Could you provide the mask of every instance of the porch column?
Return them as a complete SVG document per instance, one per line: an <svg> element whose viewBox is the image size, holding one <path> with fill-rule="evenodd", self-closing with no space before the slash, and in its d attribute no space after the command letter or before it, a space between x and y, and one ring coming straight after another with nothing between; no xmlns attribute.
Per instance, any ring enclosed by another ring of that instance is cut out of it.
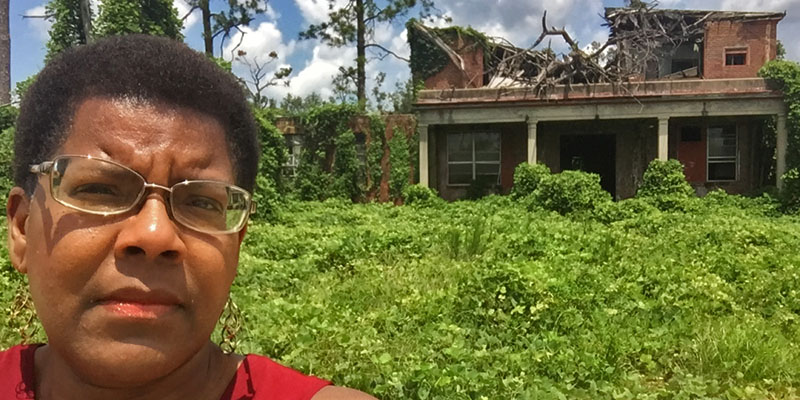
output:
<svg viewBox="0 0 800 400"><path fill-rule="evenodd" d="M787 113L781 113L777 115L776 138L776 176L777 180L776 184L779 189L782 188L783 184L782 176L786 171L786 153L788 141L787 136Z"/></svg>
<svg viewBox="0 0 800 400"><path fill-rule="evenodd" d="M419 184L425 187L429 187L429 169L428 156L428 124L418 124L417 127L419 135Z"/></svg>
<svg viewBox="0 0 800 400"><path fill-rule="evenodd" d="M662 161L668 160L668 147L669 117L660 116L658 119L658 159Z"/></svg>
<svg viewBox="0 0 800 400"><path fill-rule="evenodd" d="M528 120L527 123L528 128L527 145L528 152L527 156L527 160L529 164L535 164L537 161L537 130L538 120Z"/></svg>

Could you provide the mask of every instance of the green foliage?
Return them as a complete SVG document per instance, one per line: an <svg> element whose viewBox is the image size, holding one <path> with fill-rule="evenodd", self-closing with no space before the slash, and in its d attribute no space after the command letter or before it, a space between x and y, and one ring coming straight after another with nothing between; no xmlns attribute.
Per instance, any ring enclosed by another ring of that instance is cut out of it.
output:
<svg viewBox="0 0 800 400"><path fill-rule="evenodd" d="M133 33L138 33L159 36L163 36L178 40L184 40L181 31L183 25L171 0L116 0L114 1L104 1L99 7L99 14L94 24L94 32L99 36L121 35Z"/></svg>
<svg viewBox="0 0 800 400"><path fill-rule="evenodd" d="M410 163L410 149L411 145L405 136L405 133L401 131L398 127L395 127L393 136L388 142L389 152L390 150L389 161L390 168L389 187L390 196L394 199L402 199L405 188L409 185Z"/></svg>
<svg viewBox="0 0 800 400"><path fill-rule="evenodd" d="M383 172L381 165L382 160L384 156L384 148L386 144L385 134L386 126L382 118L377 114L373 114L369 116L370 126L370 131L372 134L371 140L366 147L366 172L369 177L369 185L364 189L368 193L373 193L377 191L382 178Z"/></svg>
<svg viewBox="0 0 800 400"><path fill-rule="evenodd" d="M232 292L247 321L241 336L242 351L265 354L291 366L387 400L402 399L793 399L800 384L800 278L797 273L800 219L759 212L769 210L768 198L750 199L713 191L689 211L660 211L642 199L603 203L594 211L619 204L621 212L608 222L533 210L507 197L490 196L480 201L397 207L383 204L353 204L344 200L288 204L280 209L275 223L253 222L249 228ZM0 309L8 310L16 288L25 281L8 267L7 254L0 250ZM0 322L0 348L17 343L12 321Z"/></svg>
<svg viewBox="0 0 800 400"><path fill-rule="evenodd" d="M14 91L14 95L16 95L18 102L21 103L23 97L29 88L35 80L37 75L35 74L23 80L16 83Z"/></svg>
<svg viewBox="0 0 800 400"><path fill-rule="evenodd" d="M47 51L46 59L49 59L62 51L75 46L87 43L86 33L84 31L80 10L80 0L50 0L45 7L45 14L49 16L53 21L49 31L49 39L46 45Z"/></svg>
<svg viewBox="0 0 800 400"><path fill-rule="evenodd" d="M283 201L283 195L286 189L281 170L282 166L287 162L288 154L283 135L273 124L268 110L253 108L254 116L259 129L258 133L261 146L258 174L254 196L258 209L254 217L259 218L271 218L277 209Z"/></svg>
<svg viewBox="0 0 800 400"><path fill-rule="evenodd" d="M578 171L568 170L557 174L546 175L539 182L536 188L530 197L531 203L534 207L541 207L547 210L555 211L563 215L578 212L590 211L603 204L611 201L611 195L600 186L600 175Z"/></svg>
<svg viewBox="0 0 800 400"><path fill-rule="evenodd" d="M765 64L759 72L761 76L775 81L780 85L788 111L787 121L788 141L786 156L787 171L785 176L783 192L779 197L784 200L784 207L791 210L798 209L797 200L800 196L800 185L790 180L797 180L797 173L791 170L800 168L800 63L784 60L774 60Z"/></svg>
<svg viewBox="0 0 800 400"><path fill-rule="evenodd" d="M405 205L428 205L435 204L442 201L436 190L419 184L413 184L405 187L402 198Z"/></svg>
<svg viewBox="0 0 800 400"><path fill-rule="evenodd" d="M679 208L685 205L686 201L694 197L695 193L691 186L686 180L684 172L684 167L678 160L672 159L667 161L655 160L651 161L644 173L642 184L637 191L637 198L647 199L652 202L660 209L665 210Z"/></svg>
<svg viewBox="0 0 800 400"><path fill-rule="evenodd" d="M218 66L224 70L230 73L232 73L232 61L227 61L223 58L219 57L210 57L211 60Z"/></svg>
<svg viewBox="0 0 800 400"><path fill-rule="evenodd" d="M14 187L13 176L13 143L15 127L12 125L5 128L0 131L0 199L5 200L10 189Z"/></svg>
<svg viewBox="0 0 800 400"><path fill-rule="evenodd" d="M335 142L336 154L333 166L333 176L334 182L333 193L333 197L345 198L350 200L357 201L363 194L364 171L357 155L354 132L348 129L339 134Z"/></svg>
<svg viewBox="0 0 800 400"><path fill-rule="evenodd" d="M800 211L800 170L797 168L792 168L785 173L782 177L783 181L783 187L779 195L784 211L794 213Z"/></svg>
<svg viewBox="0 0 800 400"><path fill-rule="evenodd" d="M332 197L347 197L354 194L354 181L357 177L354 171L352 160L355 153L353 133L350 129L350 124L357 111L355 106L346 104L340 105L329 103L310 109L301 119L306 131L303 150L294 185L301 200L322 200ZM337 157L337 140L343 147L344 156L338 167L334 164ZM347 176L341 176L337 185L333 174L334 170L341 172L347 171Z"/></svg>
<svg viewBox="0 0 800 400"><path fill-rule="evenodd" d="M543 178L548 177L551 173L550 169L546 165L539 163L535 164L521 163L515 169L513 179L513 185L511 193L512 197L519 198L527 196L533 193Z"/></svg>

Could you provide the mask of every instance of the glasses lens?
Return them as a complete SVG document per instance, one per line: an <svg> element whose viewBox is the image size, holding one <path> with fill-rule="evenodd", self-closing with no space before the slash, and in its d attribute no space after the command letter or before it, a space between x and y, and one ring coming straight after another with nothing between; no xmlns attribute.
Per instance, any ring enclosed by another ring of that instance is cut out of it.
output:
<svg viewBox="0 0 800 400"><path fill-rule="evenodd" d="M221 182L207 181L187 181L173 186L171 204L174 218L186 226L205 232L231 232L240 230L248 215L250 201L248 193L242 189Z"/></svg>
<svg viewBox="0 0 800 400"><path fill-rule="evenodd" d="M80 210L96 213L116 213L123 212L131 208L137 201L143 188L144 183L143 178L131 170L119 165L104 160L80 157L62 157L55 160L51 177L51 185L53 196L57 201Z"/></svg>

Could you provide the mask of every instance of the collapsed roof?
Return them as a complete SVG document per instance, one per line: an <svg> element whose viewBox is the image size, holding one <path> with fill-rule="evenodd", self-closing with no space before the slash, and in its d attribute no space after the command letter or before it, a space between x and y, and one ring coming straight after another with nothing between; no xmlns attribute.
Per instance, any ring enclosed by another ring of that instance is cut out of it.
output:
<svg viewBox="0 0 800 400"><path fill-rule="evenodd" d="M489 37L470 29L456 28L428 28L413 19L409 24L409 40L412 51L412 73L419 78L419 71L415 71L414 54L423 46L438 49L441 53L438 63L452 63L464 73L464 62L461 58L464 40L459 36L470 35L468 46L482 47L484 59L483 87L520 87L531 88L537 93L555 85L565 84L626 82L642 75L649 63L658 59L661 55L687 43L701 44L703 39L707 22L721 20L733 20L750 21L783 19L785 13L715 11L657 9L650 7L636 8L606 8L603 25L611 29L607 42L582 49L565 30L547 26L546 11L542 18L542 32L535 42L527 48L517 47L504 38ZM569 47L565 54L557 54L550 48L536 49L549 36L561 37ZM431 63L436 63L436 57L426 57L429 73L439 71L431 71Z"/></svg>

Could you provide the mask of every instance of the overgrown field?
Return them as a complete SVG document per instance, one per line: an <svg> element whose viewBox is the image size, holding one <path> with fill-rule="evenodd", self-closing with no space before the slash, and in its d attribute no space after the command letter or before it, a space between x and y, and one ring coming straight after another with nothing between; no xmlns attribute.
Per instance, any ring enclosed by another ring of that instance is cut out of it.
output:
<svg viewBox="0 0 800 400"><path fill-rule="evenodd" d="M266 354L294 367L372 393L381 399L702 399L797 398L800 385L800 218L781 215L767 198L747 199L715 193L706 198L690 200L674 211L661 211L637 199L608 204L592 212L567 215L527 207L509 197L490 197L479 201L403 206L341 202L292 203L281 211L273 223L258 222L250 225L233 294L246 319L240 350ZM7 309L19 280L5 268L1 277L0 307ZM0 331L1 348L19 341L5 324Z"/></svg>

